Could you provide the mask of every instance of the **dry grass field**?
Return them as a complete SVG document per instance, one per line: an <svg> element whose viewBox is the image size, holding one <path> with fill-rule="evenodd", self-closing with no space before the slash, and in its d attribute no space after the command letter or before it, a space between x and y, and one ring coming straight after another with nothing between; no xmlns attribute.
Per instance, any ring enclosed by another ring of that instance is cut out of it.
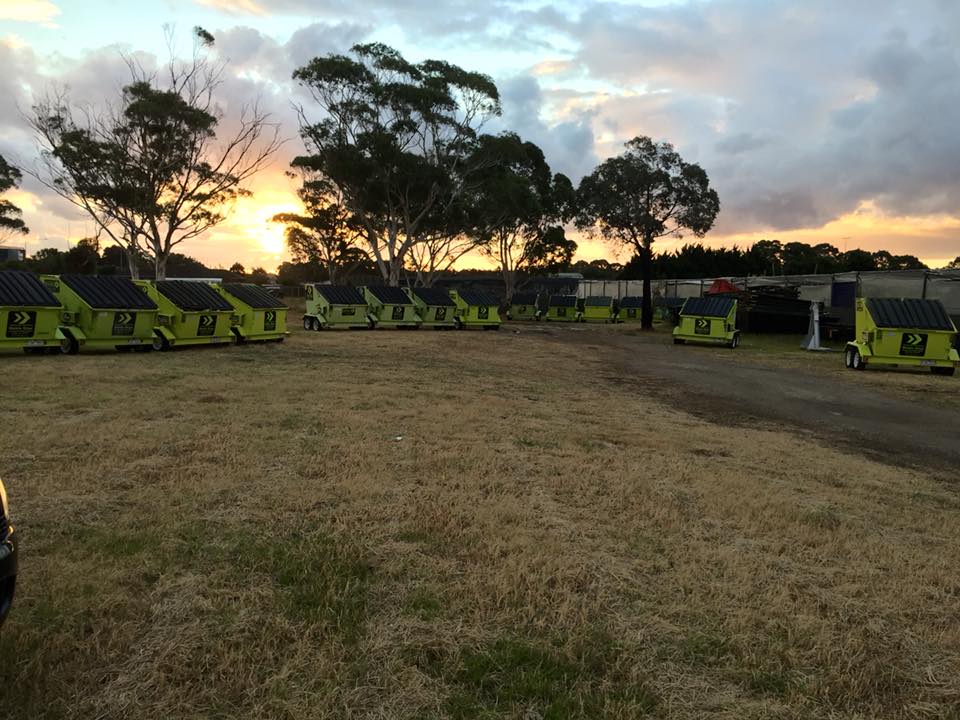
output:
<svg viewBox="0 0 960 720"><path fill-rule="evenodd" d="M655 401L639 384L611 373L600 354L555 334L500 332L376 332L293 334L285 344L156 354L2 359L0 466L21 538L21 576L12 614L0 633L0 715L11 718L565 719L702 718L958 718L960 705L960 490L955 477L889 466L783 428L725 427ZM601 334L622 329L599 327L572 330Z"/></svg>

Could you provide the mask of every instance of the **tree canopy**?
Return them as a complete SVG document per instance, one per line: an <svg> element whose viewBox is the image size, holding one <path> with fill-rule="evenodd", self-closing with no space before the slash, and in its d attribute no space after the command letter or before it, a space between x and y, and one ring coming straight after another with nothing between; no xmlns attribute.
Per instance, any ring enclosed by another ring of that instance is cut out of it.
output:
<svg viewBox="0 0 960 720"><path fill-rule="evenodd" d="M668 142L659 143L641 135L628 142L624 153L604 161L589 175L582 180L577 192L577 226L617 245L631 247L640 258L643 278L642 327L651 329L653 318L651 292L652 264L653 260L652 245L656 239L669 236L681 237L687 232L701 238L712 227L720 207L719 196L710 186L707 174L699 165L685 162Z"/></svg>
<svg viewBox="0 0 960 720"><path fill-rule="evenodd" d="M470 184L473 169L467 163L482 125L501 111L498 91L491 78L436 59L413 64L386 44L356 44L349 55L332 54L316 58L294 72L293 78L308 90L322 118L313 120L314 109L300 108L301 134L309 154L295 159L293 166L306 169L332 183L356 226L361 228L369 250L387 283L397 285L412 247L445 230L445 222L466 187ZM452 222L445 234L456 237L460 229Z"/></svg>
<svg viewBox="0 0 960 720"><path fill-rule="evenodd" d="M178 244L204 233L225 220L225 210L235 199L250 194L244 184L268 162L280 145L279 135L256 106L242 108L231 135L217 138L221 115L214 98L224 70L223 64L209 62L196 49L192 61L181 63L172 59L164 75L149 74L133 62L128 62L131 80L122 90L117 103L97 109L76 109L65 95L43 98L34 107L31 122L42 148L45 168L38 176L48 186L86 211L108 237L125 249L135 269L134 259L140 251L152 257L157 278L165 278L167 261ZM195 32L199 45L208 45L212 42L200 28Z"/></svg>
<svg viewBox="0 0 960 720"><path fill-rule="evenodd" d="M472 162L478 169L476 186L466 198L468 221L484 253L498 263L504 281L506 297L511 297L516 286L518 274L539 269L544 270L560 265L568 265L577 247L575 242L566 238L562 225L570 220L574 212L575 192L569 179L563 174L552 174L541 149L531 142L524 142L513 132L495 136L485 135L479 138Z"/></svg>
<svg viewBox="0 0 960 720"><path fill-rule="evenodd" d="M26 234L28 229L22 217L22 210L7 199L0 198L0 239L15 234ZM0 154L0 194L18 186L22 176L19 169L9 164L4 157Z"/></svg>

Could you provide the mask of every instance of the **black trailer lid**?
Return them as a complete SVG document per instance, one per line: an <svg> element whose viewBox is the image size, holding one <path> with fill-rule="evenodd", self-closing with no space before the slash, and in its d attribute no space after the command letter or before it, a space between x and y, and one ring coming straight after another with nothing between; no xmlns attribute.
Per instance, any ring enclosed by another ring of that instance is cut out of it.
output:
<svg viewBox="0 0 960 720"><path fill-rule="evenodd" d="M481 290L471 290L466 289L457 291L459 296L467 305L474 306L499 306L500 302L499 298L492 293Z"/></svg>
<svg viewBox="0 0 960 720"><path fill-rule="evenodd" d="M261 287L251 283L229 283L221 286L227 293L254 309L272 309L277 310L286 309L286 305Z"/></svg>
<svg viewBox="0 0 960 720"><path fill-rule="evenodd" d="M78 295L86 304L95 309L154 310L158 308L142 288L138 287L133 281L126 277L83 275L73 275L67 274L59 276L60 281Z"/></svg>
<svg viewBox="0 0 960 720"><path fill-rule="evenodd" d="M207 283L179 280L156 281L155 285L157 291L169 300L178 308L184 311L233 311L233 306L228 302Z"/></svg>
<svg viewBox="0 0 960 720"><path fill-rule="evenodd" d="M643 300L642 296L624 296L619 301L619 305L620 309L627 308L631 309L636 308L642 308Z"/></svg>
<svg viewBox="0 0 960 720"><path fill-rule="evenodd" d="M589 296L585 298L584 305L592 307L609 307L612 303L612 296Z"/></svg>
<svg viewBox="0 0 960 720"><path fill-rule="evenodd" d="M685 302L681 311L681 315L724 318L728 316L736 301L734 298L717 296L708 296L697 298L688 298Z"/></svg>
<svg viewBox="0 0 960 720"><path fill-rule="evenodd" d="M575 307L577 302L577 296L573 295L552 295L549 299L549 307Z"/></svg>
<svg viewBox="0 0 960 720"><path fill-rule="evenodd" d="M409 305L413 303L400 287L376 285L374 286L367 286L366 289L380 302L385 305Z"/></svg>
<svg viewBox="0 0 960 720"><path fill-rule="evenodd" d="M357 288L345 285L326 285L316 284L314 286L316 291L331 305L366 305L366 301Z"/></svg>
<svg viewBox="0 0 960 720"><path fill-rule="evenodd" d="M524 305L528 306L537 304L537 293L514 293L511 299L511 305Z"/></svg>
<svg viewBox="0 0 960 720"><path fill-rule="evenodd" d="M413 294L420 300L428 306L454 306L455 304L446 291L439 288L429 288L421 287L412 289Z"/></svg>
<svg viewBox="0 0 960 720"><path fill-rule="evenodd" d="M25 271L10 270L12 271L0 271L0 305L28 307L60 307L60 303L45 284L35 274Z"/></svg>
<svg viewBox="0 0 960 720"><path fill-rule="evenodd" d="M867 309L878 327L955 331L954 325L940 300L926 299L871 298L866 300Z"/></svg>

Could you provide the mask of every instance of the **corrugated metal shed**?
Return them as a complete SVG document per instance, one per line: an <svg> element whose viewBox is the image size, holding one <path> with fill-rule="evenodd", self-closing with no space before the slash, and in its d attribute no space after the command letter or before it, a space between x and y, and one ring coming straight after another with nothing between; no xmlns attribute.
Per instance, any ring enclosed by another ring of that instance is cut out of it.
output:
<svg viewBox="0 0 960 720"><path fill-rule="evenodd" d="M687 299L681 311L681 315L725 318L730 312L736 300L728 297L702 297L700 298L691 298Z"/></svg>
<svg viewBox="0 0 960 720"><path fill-rule="evenodd" d="M378 300L385 305L408 305L412 304L410 298L405 294L401 288L389 286L367 286L367 290Z"/></svg>
<svg viewBox="0 0 960 720"><path fill-rule="evenodd" d="M60 303L42 281L32 273L24 271L0 271L0 305L30 307L60 307Z"/></svg>
<svg viewBox="0 0 960 720"><path fill-rule="evenodd" d="M922 299L871 298L866 300L867 308L878 327L938 330L953 331L954 326L942 303L938 300Z"/></svg>
<svg viewBox="0 0 960 720"><path fill-rule="evenodd" d="M357 288L345 285L322 285L318 284L314 286L316 291L331 305L366 305L366 302L362 295Z"/></svg>
<svg viewBox="0 0 960 720"><path fill-rule="evenodd" d="M461 299L469 305L474 306L499 306L500 301L498 297L489 292L481 290L462 290L457 292Z"/></svg>
<svg viewBox="0 0 960 720"><path fill-rule="evenodd" d="M286 309L286 306L274 296L257 285L248 283L222 284L223 289L228 293L253 308L258 309Z"/></svg>
<svg viewBox="0 0 960 720"><path fill-rule="evenodd" d="M158 307L139 286L135 285L129 278L110 276L76 275L60 275L59 279L93 309L153 310Z"/></svg>
<svg viewBox="0 0 960 720"><path fill-rule="evenodd" d="M218 293L206 283L180 280L156 281L155 285L158 292L169 300L178 308L186 312L203 311L230 311L234 308Z"/></svg>
<svg viewBox="0 0 960 720"><path fill-rule="evenodd" d="M552 295L549 299L549 307L576 307L577 299L577 295Z"/></svg>
<svg viewBox="0 0 960 720"><path fill-rule="evenodd" d="M416 288L411 292L426 305L435 306L455 306L455 304L447 292L439 288Z"/></svg>

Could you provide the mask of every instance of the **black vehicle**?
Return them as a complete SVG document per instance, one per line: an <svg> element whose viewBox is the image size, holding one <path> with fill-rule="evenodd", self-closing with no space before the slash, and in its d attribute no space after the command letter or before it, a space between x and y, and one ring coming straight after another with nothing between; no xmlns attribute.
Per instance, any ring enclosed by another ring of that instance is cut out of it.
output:
<svg viewBox="0 0 960 720"><path fill-rule="evenodd" d="M14 529L10 523L7 496L2 481L0 481L0 624L1 626L10 609L14 594L17 570L17 547Z"/></svg>

